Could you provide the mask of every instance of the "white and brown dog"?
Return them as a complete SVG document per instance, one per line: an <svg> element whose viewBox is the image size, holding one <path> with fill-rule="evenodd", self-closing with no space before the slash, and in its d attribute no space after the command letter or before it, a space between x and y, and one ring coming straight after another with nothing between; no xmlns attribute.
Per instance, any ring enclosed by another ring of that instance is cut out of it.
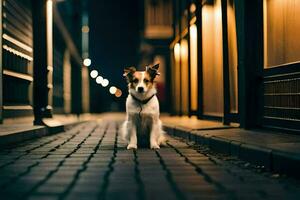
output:
<svg viewBox="0 0 300 200"><path fill-rule="evenodd" d="M126 120L123 125L122 130L122 136L128 143L127 149L137 149L137 147L144 147L149 146L153 149L159 149L161 144L165 142L164 133L162 129L162 124L159 118L160 113L159 108L159 103L156 94L156 89L154 80L158 74L159 63L151 67L146 67L146 71L138 71L133 67L128 68L124 69L124 74L122 75L126 77L128 84L129 94L126 101Z"/></svg>

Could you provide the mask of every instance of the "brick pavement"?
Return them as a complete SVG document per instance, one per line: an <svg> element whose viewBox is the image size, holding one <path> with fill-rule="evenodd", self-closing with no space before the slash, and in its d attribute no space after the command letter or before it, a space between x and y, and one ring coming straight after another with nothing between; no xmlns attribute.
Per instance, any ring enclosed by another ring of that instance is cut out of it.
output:
<svg viewBox="0 0 300 200"><path fill-rule="evenodd" d="M188 144L175 138L169 138L168 146L156 151L148 149L126 150L126 145L120 138L118 134L119 122L107 121L101 122L89 122L81 124L66 132L41 138L35 140L27 141L15 146L0 150L0 199L7 199L143 199L267 199L300 199L300 185L298 181L290 179L274 178L246 169L227 161L214 156L202 153Z"/></svg>

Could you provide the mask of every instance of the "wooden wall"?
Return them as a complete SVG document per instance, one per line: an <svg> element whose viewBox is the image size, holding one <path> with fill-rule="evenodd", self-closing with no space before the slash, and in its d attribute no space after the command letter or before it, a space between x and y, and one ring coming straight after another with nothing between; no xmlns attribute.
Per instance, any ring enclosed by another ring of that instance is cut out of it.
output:
<svg viewBox="0 0 300 200"><path fill-rule="evenodd" d="M202 10L203 36L203 100L203 112L205 115L218 116L220 117L223 116L223 79L222 46L222 29L221 6L221 0L216 0L213 5L208 4L203 6Z"/></svg>

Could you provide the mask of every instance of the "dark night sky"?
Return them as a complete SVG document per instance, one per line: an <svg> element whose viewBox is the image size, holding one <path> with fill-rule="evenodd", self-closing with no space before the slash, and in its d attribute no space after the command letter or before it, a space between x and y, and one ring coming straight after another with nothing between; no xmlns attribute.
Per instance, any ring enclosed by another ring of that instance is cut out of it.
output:
<svg viewBox="0 0 300 200"><path fill-rule="evenodd" d="M112 101L114 101L120 104L121 108L124 108L124 99L126 96L126 84L122 76L124 66L136 65L138 62L139 28L139 16L141 15L139 9L138 0L132 0L128 1L120 0L89 0L89 13L90 35L90 56L92 60L92 68L98 69L99 73L109 80L111 84L122 88L123 94L123 98L119 99L113 98L108 91L109 87L104 88L99 85L95 84L95 81L91 81L91 89L92 87L91 96L91 111L100 111L111 110L110 105Z"/></svg>

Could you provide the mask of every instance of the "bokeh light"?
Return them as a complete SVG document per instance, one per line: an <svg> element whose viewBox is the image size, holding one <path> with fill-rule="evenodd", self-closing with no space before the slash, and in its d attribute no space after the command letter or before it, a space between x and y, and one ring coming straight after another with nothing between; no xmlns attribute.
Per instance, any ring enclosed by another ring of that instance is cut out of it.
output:
<svg viewBox="0 0 300 200"><path fill-rule="evenodd" d="M118 89L114 86L111 86L109 90L109 91L111 94L115 94L117 90Z"/></svg>
<svg viewBox="0 0 300 200"><path fill-rule="evenodd" d="M122 96L122 91L119 89L117 89L115 93L115 96L118 98Z"/></svg>
<svg viewBox="0 0 300 200"><path fill-rule="evenodd" d="M102 84L103 82L103 77L102 76L98 76L96 79L96 83L98 84Z"/></svg>
<svg viewBox="0 0 300 200"><path fill-rule="evenodd" d="M87 67L91 65L91 59L87 58L85 58L83 62L84 65L87 66Z"/></svg>
<svg viewBox="0 0 300 200"><path fill-rule="evenodd" d="M103 87L105 87L109 85L109 81L107 79L103 79L102 84Z"/></svg>
<svg viewBox="0 0 300 200"><path fill-rule="evenodd" d="M90 72L90 76L93 78L96 78L98 75L98 71L97 70L93 70Z"/></svg>

